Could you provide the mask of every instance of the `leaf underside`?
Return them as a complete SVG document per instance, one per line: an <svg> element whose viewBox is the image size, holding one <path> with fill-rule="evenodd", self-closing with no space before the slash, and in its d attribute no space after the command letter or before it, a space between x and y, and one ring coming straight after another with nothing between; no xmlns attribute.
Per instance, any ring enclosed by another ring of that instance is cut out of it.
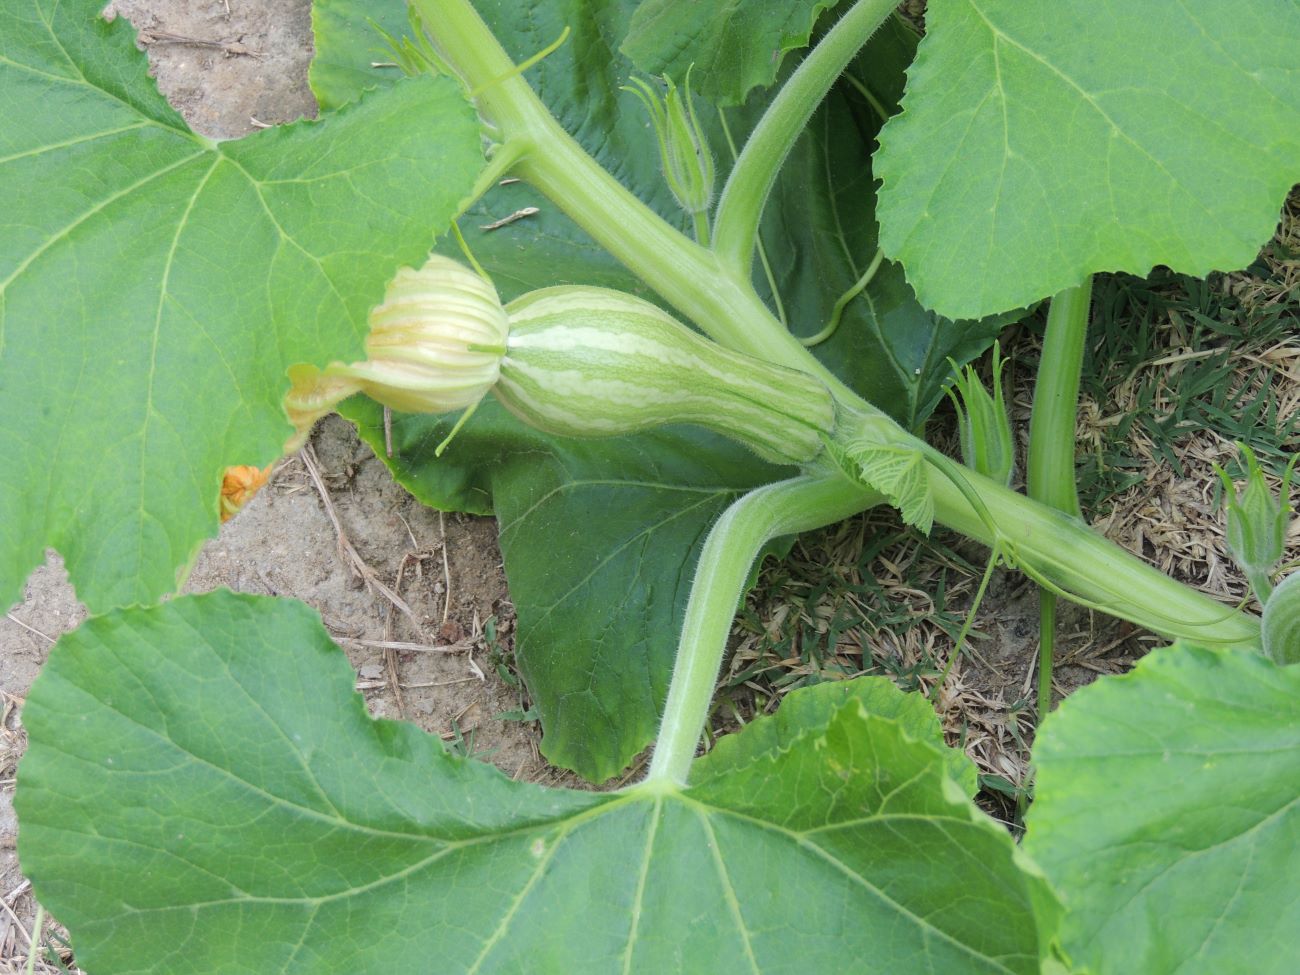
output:
<svg viewBox="0 0 1300 975"><path fill-rule="evenodd" d="M877 162L885 253L902 262L922 302L945 316L972 318L1023 306L1078 284L1091 272L1119 270L1145 276L1158 263L1195 276L1246 266L1273 233L1285 193L1300 177L1300 4L1295 1L1155 0L1139 4L1063 0L1052 4L1005 0L932 0L927 9L927 33L909 77L903 113L886 125Z"/></svg>
<svg viewBox="0 0 1300 975"><path fill-rule="evenodd" d="M217 592L95 619L60 643L25 705L30 748L22 764L20 854L39 898L68 925L81 965L97 973L368 973L437 970L461 972L829 972L1036 973L1056 911L1041 879L1022 868L1010 836L972 807L948 775L942 745L913 738L889 715L867 712L863 700L902 696L890 687L809 708L777 736L739 734L726 761L700 761L692 786L684 791L571 792L512 782L491 766L446 754L438 740L408 724L368 718L348 664L310 609L288 601Z"/></svg>
<svg viewBox="0 0 1300 975"><path fill-rule="evenodd" d="M471 186L482 164L477 121L453 83L423 78L375 94L321 123L301 122L217 145L193 135L159 94L125 20L99 20L100 0L16 1L0 6L0 213L0 415L10 419L0 426L0 605L14 601L26 575L51 545L62 553L79 596L94 611L132 602L150 602L175 589L204 539L216 533L221 472L230 464L266 464L279 455L290 430L280 403L289 364L356 358L361 351L367 311L399 264L418 262Z"/></svg>
<svg viewBox="0 0 1300 975"><path fill-rule="evenodd" d="M1076 963L1099 973L1140 972L1144 975L1216 975L1227 972L1274 975L1293 972L1300 953L1300 684L1300 667L1281 668L1256 653L1179 645L1148 654L1129 675L1104 678L1072 695L1046 723L1033 752L1038 779L1025 845L1059 891L1069 910L1063 928L1064 945Z"/></svg>

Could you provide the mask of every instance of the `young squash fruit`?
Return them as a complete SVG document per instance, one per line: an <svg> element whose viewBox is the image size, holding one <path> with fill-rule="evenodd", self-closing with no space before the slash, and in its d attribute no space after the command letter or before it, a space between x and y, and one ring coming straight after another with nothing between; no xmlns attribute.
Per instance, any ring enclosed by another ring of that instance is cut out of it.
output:
<svg viewBox="0 0 1300 975"><path fill-rule="evenodd" d="M778 463L802 463L817 455L834 423L834 405L829 391L813 376L729 350L695 333L653 304L610 289L572 286L541 289L507 305L511 329L494 396L524 422L555 435L579 437L624 435L667 424L688 423L710 428L744 444L766 459Z"/></svg>
<svg viewBox="0 0 1300 975"><path fill-rule="evenodd" d="M438 413L474 408L489 390L522 421L551 434L572 437L604 437L634 433L662 425L685 423L706 427L745 444L763 458L778 463L804 463L819 453L836 420L833 400L825 385L810 375L726 349L697 334L653 304L614 290L575 286L534 291L503 307L493 286L470 269L435 255L419 271L403 268L390 285L383 302L371 312L366 361L349 365L293 366L284 407L296 431L286 448L292 450L304 442L312 424L346 397L360 391L399 411Z"/></svg>

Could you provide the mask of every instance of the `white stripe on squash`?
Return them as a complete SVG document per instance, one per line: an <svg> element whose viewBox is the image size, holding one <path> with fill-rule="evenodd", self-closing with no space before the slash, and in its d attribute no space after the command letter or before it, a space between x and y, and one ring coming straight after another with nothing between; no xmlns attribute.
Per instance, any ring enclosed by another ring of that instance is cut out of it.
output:
<svg viewBox="0 0 1300 975"><path fill-rule="evenodd" d="M783 462L810 460L821 448L821 434L831 430L834 404L825 386L809 375L723 348L691 331L657 307L629 295L597 288L561 287L531 293L507 306L511 326L496 392L499 399L525 421L557 435L594 436L628 433L667 423L688 422L706 426L743 442L767 459Z"/></svg>

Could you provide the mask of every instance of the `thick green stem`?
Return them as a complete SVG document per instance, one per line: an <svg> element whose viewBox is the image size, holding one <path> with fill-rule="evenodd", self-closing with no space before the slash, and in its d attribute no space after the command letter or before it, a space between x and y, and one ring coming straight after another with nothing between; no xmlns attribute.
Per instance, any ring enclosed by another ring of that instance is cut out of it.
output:
<svg viewBox="0 0 1300 975"><path fill-rule="evenodd" d="M1005 552L1027 571L1085 603L1166 636L1191 638L1203 643L1258 647L1260 638L1259 619L1226 606L1170 578L1108 540L1077 519L1018 494L966 468L958 468L966 490L954 483L942 466L935 465L929 470L937 521L990 547L999 540ZM972 507L972 497L983 510Z"/></svg>
<svg viewBox="0 0 1300 975"><path fill-rule="evenodd" d="M815 478L804 476L762 487L742 497L727 509L712 529L704 545L686 609L682 633L665 708L647 780L683 785L704 728L734 615L752 565L764 545L773 538L816 528L842 519L884 500L879 495L865 490L840 477Z"/></svg>
<svg viewBox="0 0 1300 975"><path fill-rule="evenodd" d="M896 0L859 0L815 46L777 94L743 148L722 192L715 221L714 250L728 269L748 279L762 212L781 166L818 105L859 50L897 5Z"/></svg>
<svg viewBox="0 0 1300 975"><path fill-rule="evenodd" d="M1080 517L1075 468L1075 430L1081 374L1091 299L1092 279L1089 275L1083 284L1055 295L1051 302L1036 381L1031 418L1026 487L1029 496L1074 517ZM1041 719L1051 708L1057 594L1043 588L1039 593L1040 623L1038 710Z"/></svg>

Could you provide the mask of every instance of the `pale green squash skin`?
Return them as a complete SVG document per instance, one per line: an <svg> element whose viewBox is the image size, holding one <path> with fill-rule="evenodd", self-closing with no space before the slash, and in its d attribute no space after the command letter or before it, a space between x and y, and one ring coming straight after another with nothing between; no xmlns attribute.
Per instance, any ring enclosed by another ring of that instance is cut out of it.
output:
<svg viewBox="0 0 1300 975"><path fill-rule="evenodd" d="M817 454L834 425L835 409L829 390L813 376L729 350L701 337L656 306L626 294L605 289L573 286L545 289L527 294L505 307L511 321L507 349L493 393L510 410L528 424L555 435L575 437L618 436L676 422L704 426L743 443L765 459L778 463L805 463Z"/></svg>

